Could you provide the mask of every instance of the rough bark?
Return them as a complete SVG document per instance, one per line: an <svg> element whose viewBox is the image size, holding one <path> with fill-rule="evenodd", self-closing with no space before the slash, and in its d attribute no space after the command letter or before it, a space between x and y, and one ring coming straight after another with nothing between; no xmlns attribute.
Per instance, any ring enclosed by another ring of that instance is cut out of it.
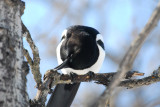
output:
<svg viewBox="0 0 160 107"><path fill-rule="evenodd" d="M28 101L28 95L26 92L26 76L25 78L26 72L24 71L28 69L23 69L24 63L23 65L24 58L23 60L22 46L23 48L22 41L22 31L21 20L21 16L23 13L24 8L24 4L22 1L18 0L0 0L0 107L25 107L29 106Z"/></svg>

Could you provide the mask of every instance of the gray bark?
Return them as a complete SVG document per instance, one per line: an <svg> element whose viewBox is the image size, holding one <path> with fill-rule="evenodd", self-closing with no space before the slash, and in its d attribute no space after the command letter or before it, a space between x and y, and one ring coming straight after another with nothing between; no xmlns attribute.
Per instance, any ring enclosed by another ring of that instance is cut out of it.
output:
<svg viewBox="0 0 160 107"><path fill-rule="evenodd" d="M26 92L26 82L25 71L22 67L24 59L23 57L22 48L23 44L22 43L22 31L21 20L21 16L23 12L24 7L24 3L22 1L18 0L0 0L0 107L25 107L29 106L28 101L28 95Z"/></svg>

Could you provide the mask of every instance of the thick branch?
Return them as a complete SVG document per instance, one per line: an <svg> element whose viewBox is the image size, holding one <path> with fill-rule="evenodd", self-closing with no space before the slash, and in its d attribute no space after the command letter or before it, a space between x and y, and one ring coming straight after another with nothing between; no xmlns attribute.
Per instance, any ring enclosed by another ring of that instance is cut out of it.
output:
<svg viewBox="0 0 160 107"><path fill-rule="evenodd" d="M42 86L40 86L34 101L32 103L34 106L36 102L36 105L39 105L44 106L44 104L46 100L46 98L49 92L50 92L50 88L58 84L64 84L83 82L87 82L94 81L99 84L104 84L102 85L108 86L113 77L116 73L108 73L100 74L96 74L91 78L88 74L84 75L76 75L72 78L71 76L67 75L62 75L59 73L53 70L48 70L45 74L43 83L40 85ZM144 73L132 72L128 72L128 75L127 73L126 78L130 78L134 76L140 76L144 75Z"/></svg>
<svg viewBox="0 0 160 107"><path fill-rule="evenodd" d="M51 69L52 70L48 70L45 74L44 81L41 86L40 91L39 89L36 98L36 103L39 105L44 104L41 102L45 102L46 98L48 94L49 91L50 93L50 88L58 84L68 84L72 83L87 82L93 81L98 84L102 84L106 86L110 86L109 85L113 79L114 75L116 75L116 73L98 73L91 77L87 74L83 75L76 75L72 77L68 75L62 75L59 73ZM160 77L158 77L160 69L159 67L157 70L155 70L151 76L140 79L128 79L134 76L143 76L144 74L145 73L140 73L135 71L133 72L129 71L125 77L125 78L129 80L120 81L119 87L133 88L141 86L147 85L160 81Z"/></svg>
<svg viewBox="0 0 160 107"><path fill-rule="evenodd" d="M113 72L115 73L97 73L93 75L95 76L90 76L89 74L81 75L76 75L72 76L68 75L62 75L52 70L48 70L45 75L44 79L47 80L45 79L51 78L53 80L50 85L52 86L50 87L52 87L58 84L66 84L73 83L86 82L95 81L95 83L102 84L106 86L108 86L112 80L114 75L117 73ZM136 71L130 71L130 73L129 71L125 77L127 79L128 79L134 76L142 76L145 74L143 73L139 73Z"/></svg>
<svg viewBox="0 0 160 107"><path fill-rule="evenodd" d="M135 39L131 44L130 47L119 66L118 72L114 77L113 81L109 88L110 89L105 90L104 95L103 94L98 103L98 105L101 107L101 106L104 107L105 104L107 104L108 100L112 94L112 92L115 88L119 84L121 80L127 72L128 71L132 68L133 63L139 51L142 46L142 45L144 42L144 41L149 34L153 29L154 28L155 28L160 18L160 2L159 2L157 7L152 14L152 15L149 20L145 27L144 28L141 32Z"/></svg>
<svg viewBox="0 0 160 107"><path fill-rule="evenodd" d="M62 84L67 84L72 83L87 82L94 81L95 83L102 84L106 86L110 86L109 85L111 82L113 78L116 74L115 72L113 73L98 73L91 77L87 74L83 75L76 75L73 77L72 77L68 75L62 75L59 73L52 70L48 70L45 75L46 76L45 79L46 80L50 78L50 79L54 81L50 82L47 83L52 83L52 85L51 87L55 86L53 85ZM145 73L140 73L136 71L129 71L125 77L125 79L129 79L128 80L120 81L119 87L120 85L120 87L133 88L146 85L149 85L153 83L158 82L160 81L160 66L157 70L153 71L153 74L151 76L145 77L141 79L130 79L131 77L138 76L143 76L144 74ZM51 85L51 84L47 84L49 85L45 85L43 86L47 86ZM48 88L46 87L45 87L46 89Z"/></svg>
<svg viewBox="0 0 160 107"><path fill-rule="evenodd" d="M76 75L72 77L68 75L62 75L59 73L51 69L52 70L49 70L45 73L44 80L39 89L36 96L35 101L35 103L33 100L32 104L35 105L44 106L45 101L47 96L50 91L50 88L58 84L68 84L72 83L87 82L93 81L98 84L102 84L106 86L109 86L113 78L116 73L98 73L91 77L87 74L83 75ZM124 77L129 80L120 81L122 82L118 85L121 87L132 88L147 85L160 81L160 77L158 77L160 74L160 66L158 69L153 72L152 76L147 77L140 79L130 79L131 77L136 76L143 76L144 74L145 73L140 73L136 71L131 72L131 71L127 73L128 74Z"/></svg>

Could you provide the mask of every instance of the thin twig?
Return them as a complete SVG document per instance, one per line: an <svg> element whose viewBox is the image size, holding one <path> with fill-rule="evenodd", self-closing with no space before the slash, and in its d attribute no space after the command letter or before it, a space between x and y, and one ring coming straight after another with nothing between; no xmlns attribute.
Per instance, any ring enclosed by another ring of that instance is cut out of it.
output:
<svg viewBox="0 0 160 107"><path fill-rule="evenodd" d="M156 76L150 76L140 79L132 79L123 81L118 85L121 87L125 87L129 89L131 88L135 88L138 87L152 84L160 81L160 77Z"/></svg>
<svg viewBox="0 0 160 107"><path fill-rule="evenodd" d="M27 38L26 39L29 44L33 54L33 61L29 55L28 51L25 49L23 49L24 54L27 60L30 65L32 74L33 74L36 84L37 82L37 86L38 88L41 83L42 83L41 78L42 77L40 71L40 66L39 68L40 62L39 53L38 49L34 43L28 30L22 22L22 26L23 36Z"/></svg>
<svg viewBox="0 0 160 107"><path fill-rule="evenodd" d="M109 87L109 89L105 90L104 94L100 99L98 103L99 107L104 107L104 106L108 101L113 92L113 91L118 84L119 84L121 80L127 72L128 71L132 68L133 63L140 49L146 38L149 34L156 26L160 18L160 2L159 2L156 8L152 14L148 22L144 28L141 32L135 39L131 44L129 49L123 59L119 66L118 71L117 69L117 73L114 77L113 81Z"/></svg>
<svg viewBox="0 0 160 107"><path fill-rule="evenodd" d="M23 53L27 60L27 61L31 67L33 65L33 61L29 54L28 49L27 51L24 47L23 49Z"/></svg>

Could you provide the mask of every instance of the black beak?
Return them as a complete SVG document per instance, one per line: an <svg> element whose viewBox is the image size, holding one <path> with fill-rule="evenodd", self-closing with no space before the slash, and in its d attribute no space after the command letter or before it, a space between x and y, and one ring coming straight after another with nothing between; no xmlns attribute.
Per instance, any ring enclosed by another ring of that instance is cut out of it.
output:
<svg viewBox="0 0 160 107"><path fill-rule="evenodd" d="M64 62L53 69L56 71L62 69L68 66L68 63L72 57L72 53L70 56L71 57L69 57L63 61Z"/></svg>

